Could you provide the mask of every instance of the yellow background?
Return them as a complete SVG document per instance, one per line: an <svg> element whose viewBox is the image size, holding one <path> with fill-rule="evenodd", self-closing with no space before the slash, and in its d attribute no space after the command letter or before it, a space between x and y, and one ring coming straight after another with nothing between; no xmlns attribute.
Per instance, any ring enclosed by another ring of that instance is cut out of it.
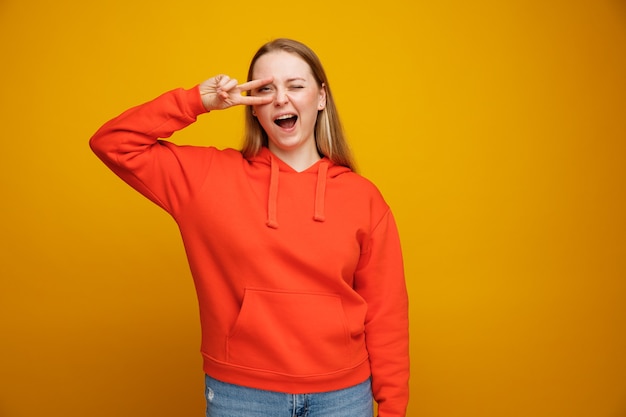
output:
<svg viewBox="0 0 626 417"><path fill-rule="evenodd" d="M0 0L1 113L0 182L0 417L202 416L204 404L196 299L176 226L166 214L118 180L89 152L87 140L102 123L126 109L174 87L189 87L221 71L244 80L250 57L261 43L280 35L302 40L318 52L325 66L362 173L377 183L396 213L402 237L411 302L412 394L408 416L423 417L626 417L626 3L618 0L579 1L423 1L419 0L274 2L85 0L35 1ZM180 143L239 147L243 113L234 110L207 116L174 138Z"/></svg>

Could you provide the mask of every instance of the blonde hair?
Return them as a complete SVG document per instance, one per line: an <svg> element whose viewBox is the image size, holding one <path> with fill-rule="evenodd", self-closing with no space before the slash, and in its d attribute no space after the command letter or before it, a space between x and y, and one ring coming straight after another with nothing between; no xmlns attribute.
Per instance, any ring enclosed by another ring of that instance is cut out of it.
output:
<svg viewBox="0 0 626 417"><path fill-rule="evenodd" d="M331 91L330 86L321 62L317 56L309 47L295 40L280 38L271 41L262 46L256 53L251 61L248 72L247 81L251 80L256 61L265 54L276 51L283 51L297 55L307 63L319 87L325 89L326 95L326 104L323 110L318 111L315 127L315 137L318 153L329 158L334 163L355 170L355 165L348 145L343 130ZM242 152L245 158L250 158L256 155L263 146L268 146L268 136L252 112L252 106L247 106L245 110L245 124L244 141Z"/></svg>

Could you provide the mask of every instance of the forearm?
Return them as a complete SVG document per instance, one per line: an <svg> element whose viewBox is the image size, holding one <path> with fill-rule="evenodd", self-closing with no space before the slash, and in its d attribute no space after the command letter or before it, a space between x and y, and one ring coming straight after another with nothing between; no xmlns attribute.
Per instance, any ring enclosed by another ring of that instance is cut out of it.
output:
<svg viewBox="0 0 626 417"><path fill-rule="evenodd" d="M196 88L188 90L179 89L170 91L148 102L129 109L106 123L90 138L90 146L94 153L109 166L124 166L141 153L148 151L150 147L156 144L158 139L170 137L174 132L183 128L194 122L199 114L206 112Z"/></svg>
<svg viewBox="0 0 626 417"><path fill-rule="evenodd" d="M393 216L388 212L372 232L367 251L362 254L362 262L356 276L359 292L368 303L368 311L365 326L367 348L369 353L372 376L372 385L374 397L379 404L379 417L404 417L408 401L409 359L408 296L406 288L400 242Z"/></svg>
<svg viewBox="0 0 626 417"><path fill-rule="evenodd" d="M410 371L409 352L408 320L405 314L399 312L392 329L388 327L383 331L369 329L367 343L372 373L372 383L374 396L378 404L379 417L405 417L408 402L409 388L408 384Z"/></svg>

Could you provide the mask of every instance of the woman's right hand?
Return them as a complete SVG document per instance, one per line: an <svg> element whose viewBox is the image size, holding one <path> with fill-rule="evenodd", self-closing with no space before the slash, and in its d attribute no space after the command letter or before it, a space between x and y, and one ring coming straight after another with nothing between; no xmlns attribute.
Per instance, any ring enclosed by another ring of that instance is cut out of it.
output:
<svg viewBox="0 0 626 417"><path fill-rule="evenodd" d="M232 79L226 75L217 75L203 82L199 86L202 102L207 111L227 109L227 108L238 105L261 105L270 103L272 100L272 96L252 96L244 95L245 92L255 89L273 82L273 78L269 78L257 80L253 80L239 85L236 79Z"/></svg>

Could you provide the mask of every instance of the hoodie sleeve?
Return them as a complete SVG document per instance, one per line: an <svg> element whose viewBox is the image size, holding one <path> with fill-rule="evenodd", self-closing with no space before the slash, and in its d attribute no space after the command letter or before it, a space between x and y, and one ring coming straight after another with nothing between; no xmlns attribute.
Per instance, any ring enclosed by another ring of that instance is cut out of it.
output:
<svg viewBox="0 0 626 417"><path fill-rule="evenodd" d="M206 111L202 104L198 87L189 90L177 89L166 93L153 100L130 109L104 124L91 138L89 144L94 153L116 174L127 183L149 199L169 212L174 212L182 201L188 198L192 191L194 182L203 177L202 172L208 165L208 161L202 161L203 157L208 158L209 152L190 152L190 147L181 147L158 139L170 137L175 131L182 129L196 121L197 117Z"/></svg>
<svg viewBox="0 0 626 417"><path fill-rule="evenodd" d="M365 324L366 342L371 364L373 395L378 404L379 417L405 417L409 391L408 383L409 375L408 297L406 288L400 242L396 224L391 212L388 207L380 220L373 228L370 238L363 251L355 277L356 290L366 300L368 307Z"/></svg>

